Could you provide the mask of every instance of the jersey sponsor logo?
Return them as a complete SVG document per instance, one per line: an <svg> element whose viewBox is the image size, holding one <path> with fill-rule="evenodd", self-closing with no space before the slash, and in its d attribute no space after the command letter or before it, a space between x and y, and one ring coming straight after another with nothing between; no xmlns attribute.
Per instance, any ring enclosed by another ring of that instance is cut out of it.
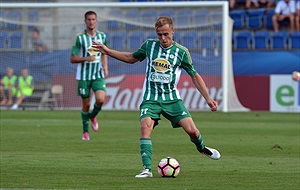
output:
<svg viewBox="0 0 300 190"><path fill-rule="evenodd" d="M171 69L171 65L166 59L159 58L155 59L153 62L152 60L152 65L155 70L161 72L165 72Z"/></svg>
<svg viewBox="0 0 300 190"><path fill-rule="evenodd" d="M170 83L171 76L169 74L165 74L155 73L154 72L150 74L150 81L154 82L169 83Z"/></svg>
<svg viewBox="0 0 300 190"><path fill-rule="evenodd" d="M89 46L88 51L90 55L95 55L99 52L95 51L97 49L95 49L91 46L93 45Z"/></svg>

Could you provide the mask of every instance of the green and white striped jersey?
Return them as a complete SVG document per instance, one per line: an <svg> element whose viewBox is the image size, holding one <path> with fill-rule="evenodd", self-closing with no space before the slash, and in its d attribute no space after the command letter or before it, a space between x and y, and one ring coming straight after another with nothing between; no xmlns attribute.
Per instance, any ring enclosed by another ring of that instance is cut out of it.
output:
<svg viewBox="0 0 300 190"><path fill-rule="evenodd" d="M143 101L147 100L162 101L169 101L181 99L177 87L180 77L183 68L191 77L197 73L193 66L191 57L188 49L181 45L176 42L174 42L172 46L168 48L161 47L159 40L155 39L149 39L144 42L138 50L133 53L133 56L141 61L147 58L146 74L143 87Z"/></svg>
<svg viewBox="0 0 300 190"><path fill-rule="evenodd" d="M92 41L95 41L99 43L107 45L106 36L103 32L96 31L96 33L94 36L90 36L85 30L81 33L77 34L74 44L72 48L72 53L81 57L92 56L96 56L96 59L92 62L90 62L86 61L78 64L77 67L76 79L79 80L94 80L98 78L104 78L104 74L102 70L102 67L101 54L102 53L93 51L92 45Z"/></svg>

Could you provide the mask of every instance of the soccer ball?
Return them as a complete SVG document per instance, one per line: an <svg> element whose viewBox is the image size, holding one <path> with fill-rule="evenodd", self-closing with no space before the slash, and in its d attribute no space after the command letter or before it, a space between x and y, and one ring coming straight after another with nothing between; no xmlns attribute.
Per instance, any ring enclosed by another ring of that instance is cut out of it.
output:
<svg viewBox="0 0 300 190"><path fill-rule="evenodd" d="M299 81L300 79L300 72L294 71L292 74L292 79L295 81Z"/></svg>
<svg viewBox="0 0 300 190"><path fill-rule="evenodd" d="M171 177L175 178L179 173L180 171L180 167L179 163L175 158L167 157L167 158L160 159L162 160L158 163L158 173L163 177Z"/></svg>

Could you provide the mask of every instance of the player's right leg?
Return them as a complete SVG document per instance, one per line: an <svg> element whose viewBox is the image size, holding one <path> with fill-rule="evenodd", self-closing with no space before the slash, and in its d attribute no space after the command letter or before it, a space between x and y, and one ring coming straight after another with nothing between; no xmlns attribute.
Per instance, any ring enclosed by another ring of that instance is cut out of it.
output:
<svg viewBox="0 0 300 190"><path fill-rule="evenodd" d="M97 116L100 111L101 113L102 105L103 105L105 101L105 96L106 86L105 79L103 78L99 78L101 79L97 79L91 82L91 86L95 94L95 102L94 107L91 113L89 114L92 125L92 129L96 132L97 132L99 127L96 116Z"/></svg>
<svg viewBox="0 0 300 190"><path fill-rule="evenodd" d="M150 102L143 102L140 107L140 123L141 127L140 142L140 152L144 169L143 170L140 174L139 174L134 177L140 178L144 178L153 177L152 172L151 162L152 156L152 142L150 137L153 129L158 123L158 120L160 120L160 118L159 114L161 110L161 108L156 102L152 102L148 101Z"/></svg>
<svg viewBox="0 0 300 190"><path fill-rule="evenodd" d="M140 178L145 178L154 176L152 174L151 160L152 158L152 142L150 137L153 129L154 124L154 120L153 120L149 117L145 117L141 119L141 127L140 146L140 152L144 169L141 173L135 176L135 177Z"/></svg>
<svg viewBox="0 0 300 190"><path fill-rule="evenodd" d="M83 132L82 135L82 140L90 140L89 135L89 129L88 131L89 123L89 116L90 98L90 81L88 81L78 80L77 93L78 96L81 96L82 101L82 105L81 116Z"/></svg>

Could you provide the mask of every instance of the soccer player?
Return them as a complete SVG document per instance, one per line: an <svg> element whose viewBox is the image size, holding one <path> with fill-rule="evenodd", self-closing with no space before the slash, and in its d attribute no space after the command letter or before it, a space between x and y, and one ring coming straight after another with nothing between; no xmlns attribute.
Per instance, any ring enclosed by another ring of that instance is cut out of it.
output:
<svg viewBox="0 0 300 190"><path fill-rule="evenodd" d="M18 76L14 75L14 71L13 68L9 67L7 67L6 70L6 75L2 78L0 86L0 95L2 99L0 105L4 105L11 106L13 102L13 97L16 96L17 91L16 86L17 81L17 77Z"/></svg>
<svg viewBox="0 0 300 190"><path fill-rule="evenodd" d="M29 72L27 68L23 68L21 71L21 76L18 77L17 86L17 99L15 103L11 108L13 110L19 109L18 108L21 103L22 103L25 98L32 96L32 95L34 88L34 80L32 76L28 74L30 73Z"/></svg>
<svg viewBox="0 0 300 190"><path fill-rule="evenodd" d="M174 28L172 18L164 16L157 19L155 24L155 28L158 39L149 39L144 42L139 49L132 53L126 52L120 52L109 48L102 44L95 42L93 47L106 54L112 57L127 63L132 64L138 61L147 60L147 66L146 75L143 88L143 100L140 106L140 123L141 127L140 140L140 152L144 168L142 172L134 177L143 178L152 177L151 159L152 157L152 143L150 137L152 131L160 119L161 114L169 120L174 128L182 127L189 136L191 141L195 144L198 151L203 154L215 160L220 159L220 153L216 150L205 146L201 135L194 123L189 112L185 107L179 95L179 91L176 87L179 80L182 69L186 70L190 76L195 86L205 99L212 111L217 111L218 104L209 95L205 84L202 78L193 67L191 56L187 48L173 41Z"/></svg>
<svg viewBox="0 0 300 190"><path fill-rule="evenodd" d="M98 125L96 117L99 112L100 112L105 99L106 84L105 79L108 75L107 55L101 53L93 51L92 45L92 41L96 41L100 44L107 44L106 35L102 32L97 31L96 28L97 22L98 22L96 13L92 11L87 11L84 16L84 21L86 25L86 29L82 33L77 34L74 45L73 44L70 60L71 63L78 64L77 67L76 79L78 83L77 92L78 95L81 96L82 102L82 107L81 116L83 128L82 140L90 140L89 133L89 119L92 123L92 128L94 131L98 131ZM93 110L89 114L90 104L90 92L92 88L96 99Z"/></svg>

